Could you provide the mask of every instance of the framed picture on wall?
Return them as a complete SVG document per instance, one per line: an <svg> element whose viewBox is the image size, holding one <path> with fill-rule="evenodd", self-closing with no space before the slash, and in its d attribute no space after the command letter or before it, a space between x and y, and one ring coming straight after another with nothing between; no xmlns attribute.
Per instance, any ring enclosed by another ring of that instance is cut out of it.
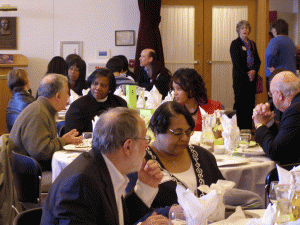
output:
<svg viewBox="0 0 300 225"><path fill-rule="evenodd" d="M82 57L82 41L61 41L60 44L60 56L64 58L65 58L70 54L76 54Z"/></svg>
<svg viewBox="0 0 300 225"><path fill-rule="evenodd" d="M16 27L17 27L16 17L0 17L0 49L17 49L17 31Z"/></svg>
<svg viewBox="0 0 300 225"><path fill-rule="evenodd" d="M135 31L133 30L119 30L115 31L115 45L118 46L134 46L135 44Z"/></svg>

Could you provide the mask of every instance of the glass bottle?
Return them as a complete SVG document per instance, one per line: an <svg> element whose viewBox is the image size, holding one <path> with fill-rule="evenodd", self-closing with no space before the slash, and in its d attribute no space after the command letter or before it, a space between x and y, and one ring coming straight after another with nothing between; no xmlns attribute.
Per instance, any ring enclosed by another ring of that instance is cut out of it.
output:
<svg viewBox="0 0 300 225"><path fill-rule="evenodd" d="M298 220L300 217L300 171L291 171L291 172L293 179L293 187L295 192L294 193L292 201L292 212L295 220Z"/></svg>
<svg viewBox="0 0 300 225"><path fill-rule="evenodd" d="M201 140L201 146L211 152L214 152L214 142L215 138L212 129L212 125L213 115L206 114L208 115L203 115L202 131Z"/></svg>
<svg viewBox="0 0 300 225"><path fill-rule="evenodd" d="M221 122L221 119L222 115L226 112L223 110L217 110L214 112L215 120L215 125L213 129L213 134L214 132L215 139L219 139L222 138L222 132L223 130Z"/></svg>

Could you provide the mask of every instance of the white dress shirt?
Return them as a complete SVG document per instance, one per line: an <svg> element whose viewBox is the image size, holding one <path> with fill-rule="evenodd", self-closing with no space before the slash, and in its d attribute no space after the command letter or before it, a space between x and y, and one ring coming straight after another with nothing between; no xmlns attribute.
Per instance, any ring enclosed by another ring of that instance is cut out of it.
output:
<svg viewBox="0 0 300 225"><path fill-rule="evenodd" d="M106 156L102 154L103 157L107 166L112 182L114 188L114 192L117 205L119 219L119 223L120 225L124 225L124 218L122 202L121 197L126 195L126 194L125 190L128 184L129 180L127 176L122 175L114 165ZM140 199L149 207L150 207L155 197L158 192L158 187L156 188L151 187L138 180L134 189L135 192Z"/></svg>

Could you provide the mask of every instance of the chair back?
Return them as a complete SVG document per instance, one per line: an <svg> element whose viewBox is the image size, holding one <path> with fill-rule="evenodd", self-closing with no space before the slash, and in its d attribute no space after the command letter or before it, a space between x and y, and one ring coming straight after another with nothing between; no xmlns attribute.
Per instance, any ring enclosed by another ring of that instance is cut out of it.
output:
<svg viewBox="0 0 300 225"><path fill-rule="evenodd" d="M62 137L65 133L65 121L61 121L57 123L56 126L59 138L60 137Z"/></svg>
<svg viewBox="0 0 300 225"><path fill-rule="evenodd" d="M19 201L25 203L29 203L40 204L41 188L41 183L42 171L40 166L38 162L34 159L30 157L26 156L13 152L13 171L15 183L16 191L17 189L17 194Z"/></svg>
<svg viewBox="0 0 300 225"><path fill-rule="evenodd" d="M278 175L277 168L274 168L274 169L270 171L266 177L265 184L265 201L266 207L270 202L269 197L270 185L272 181L278 181L279 179ZM293 164L281 165L279 166L287 170L291 170L292 169L296 166L300 165L300 163L297 163Z"/></svg>
<svg viewBox="0 0 300 225"><path fill-rule="evenodd" d="M34 208L36 209L32 209L24 211L19 214L18 215L14 220L13 223L13 225L40 225L42 214L42 208Z"/></svg>

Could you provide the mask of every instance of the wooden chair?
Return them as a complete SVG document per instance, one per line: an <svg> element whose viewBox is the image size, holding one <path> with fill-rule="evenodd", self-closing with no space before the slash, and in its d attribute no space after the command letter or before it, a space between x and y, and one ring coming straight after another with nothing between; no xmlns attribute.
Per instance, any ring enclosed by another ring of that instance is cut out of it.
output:
<svg viewBox="0 0 300 225"><path fill-rule="evenodd" d="M13 225L40 225L40 223L42 215L42 209L41 207L39 208L31 209L24 211L17 215L13 222Z"/></svg>
<svg viewBox="0 0 300 225"><path fill-rule="evenodd" d="M19 201L22 205L24 209L29 209L39 207L41 206L41 187L42 171L40 166L37 161L30 157L26 156L13 152L13 165L12 167L13 171L16 190Z"/></svg>

